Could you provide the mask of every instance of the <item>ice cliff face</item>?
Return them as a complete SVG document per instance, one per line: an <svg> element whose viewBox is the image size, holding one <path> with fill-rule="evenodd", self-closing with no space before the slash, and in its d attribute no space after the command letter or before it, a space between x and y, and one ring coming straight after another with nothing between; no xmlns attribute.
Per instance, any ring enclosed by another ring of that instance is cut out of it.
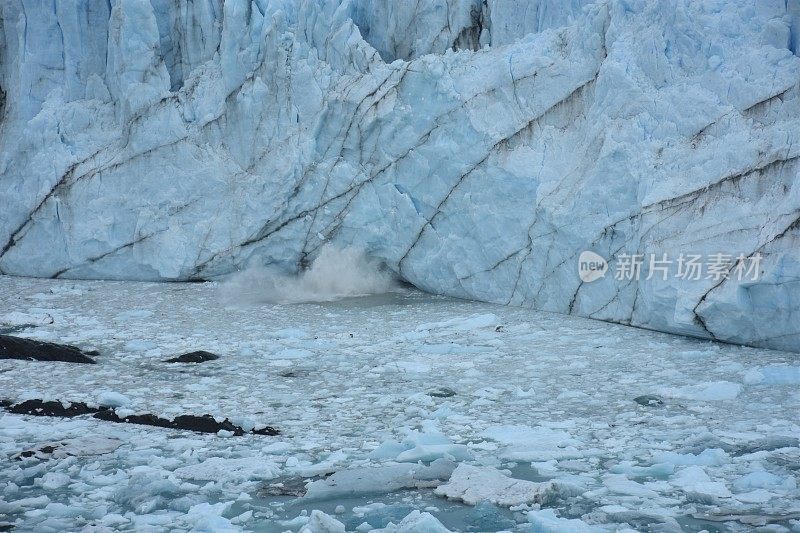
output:
<svg viewBox="0 0 800 533"><path fill-rule="evenodd" d="M580 315L656 329L761 346L800 350L800 0L620 0L592 3L580 0L432 0L425 2L378 0L163 0L71 1L5 0L0 7L0 272L35 276L134 279L205 279L257 262L298 270L327 242L359 245L415 286L438 293ZM673 261L682 253L763 256L758 280L647 278L617 280L613 274L626 254L667 254ZM580 282L577 261L585 249L609 259L609 274L591 283Z"/></svg>

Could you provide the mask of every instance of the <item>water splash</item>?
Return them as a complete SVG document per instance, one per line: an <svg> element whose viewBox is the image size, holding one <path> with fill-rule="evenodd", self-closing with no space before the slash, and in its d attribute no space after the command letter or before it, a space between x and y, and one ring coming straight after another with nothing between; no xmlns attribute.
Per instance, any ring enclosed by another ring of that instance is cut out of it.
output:
<svg viewBox="0 0 800 533"><path fill-rule="evenodd" d="M271 267L252 267L232 275L222 285L222 300L228 304L298 303L331 301L343 298L385 293L398 290L399 286L394 276L377 262L368 258L362 249L354 247L337 248L329 244L321 248L320 252L309 268L294 277Z"/></svg>

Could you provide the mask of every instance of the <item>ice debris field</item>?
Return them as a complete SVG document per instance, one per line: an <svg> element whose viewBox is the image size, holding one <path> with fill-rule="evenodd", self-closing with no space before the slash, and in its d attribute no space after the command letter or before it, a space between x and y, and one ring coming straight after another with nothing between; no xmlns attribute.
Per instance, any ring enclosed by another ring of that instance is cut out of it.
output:
<svg viewBox="0 0 800 533"><path fill-rule="evenodd" d="M800 529L800 419L800 367L793 354L700 341L584 319L432 296L409 290L323 303L233 305L219 283L147 283L46 280L0 277L0 333L74 345L95 354L96 365L0 359L0 400L56 400L112 407L120 417L146 413L165 418L208 414L246 429L273 426L279 435L209 433L108 422L87 415L66 418L0 413L0 526L25 531L74 531L145 530L342 532L347 531L748 531L760 526L771 532ZM202 349L220 357L200 363L164 363L175 355Z"/></svg>
<svg viewBox="0 0 800 533"><path fill-rule="evenodd" d="M299 273L328 244L361 247L409 283L427 292L562 313L748 345L800 352L800 0L194 0L52 1L2 0L0 12L0 273L41 277L178 281L213 279L257 263ZM762 257L758 279L678 276L680 254L712 256ZM618 278L610 275L637 253L673 261L669 275ZM581 253L590 249L609 261L609 276L584 284L574 271Z"/></svg>

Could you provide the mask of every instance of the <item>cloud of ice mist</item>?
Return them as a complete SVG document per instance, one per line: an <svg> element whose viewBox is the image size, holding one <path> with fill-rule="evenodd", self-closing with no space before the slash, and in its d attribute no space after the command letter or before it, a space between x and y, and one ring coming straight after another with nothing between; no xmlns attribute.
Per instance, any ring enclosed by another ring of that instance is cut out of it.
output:
<svg viewBox="0 0 800 533"><path fill-rule="evenodd" d="M309 268L292 277L271 267L252 267L232 275L222 284L221 292L224 303L229 304L295 303L333 301L341 298L386 293L397 289L398 285L393 275L378 264L367 257L362 249L355 247L337 248L329 244L321 248L320 252Z"/></svg>

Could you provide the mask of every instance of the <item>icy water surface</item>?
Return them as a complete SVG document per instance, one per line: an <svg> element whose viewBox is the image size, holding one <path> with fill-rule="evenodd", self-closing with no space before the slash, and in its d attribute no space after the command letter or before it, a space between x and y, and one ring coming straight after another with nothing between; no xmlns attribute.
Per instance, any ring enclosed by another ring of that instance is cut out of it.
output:
<svg viewBox="0 0 800 533"><path fill-rule="evenodd" d="M246 428L269 425L281 430L281 436L230 436L109 423L86 416L69 419L0 414L0 522L27 531L189 530L334 531L386 528L390 531L616 531L745 531L764 526L775 532L800 529L800 446L800 362L794 354L716 344L564 316L431 296L411 291L317 304L235 306L223 304L218 285L51 281L0 277L0 329L8 333L99 350L98 365L0 360L0 398L15 401L34 398L99 403L114 399L119 414L149 413L168 418L184 414L210 414ZM195 349L215 352L221 359L198 364L170 364L163 360ZM46 451L19 458L14 454L51 445ZM454 482L469 467L472 478ZM510 489L507 475L521 482Z"/></svg>

